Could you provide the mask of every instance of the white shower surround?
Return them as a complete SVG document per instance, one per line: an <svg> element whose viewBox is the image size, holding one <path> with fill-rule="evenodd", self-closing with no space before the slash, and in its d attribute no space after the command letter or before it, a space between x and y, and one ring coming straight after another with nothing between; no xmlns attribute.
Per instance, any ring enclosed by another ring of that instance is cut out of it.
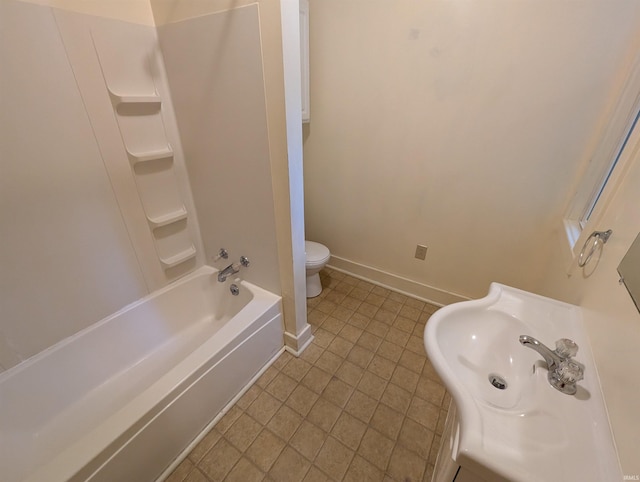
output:
<svg viewBox="0 0 640 482"><path fill-rule="evenodd" d="M24 124L42 119L41 130L48 135L51 125L43 120L69 113L61 123L89 144L85 150L70 148L32 155L43 178L79 179L77 166L92 165L87 179L99 178L104 196L98 206L109 207L107 221L84 202L87 186L63 199L85 207L92 223L74 223L66 230L59 229L71 209L42 210L52 218L36 224L63 232L32 248L29 233L16 232L16 249L6 252L23 268L30 261L22 291L5 295L17 301L20 315L7 318L20 337L0 341L16 341L0 375L0 470L2 481L112 480L152 480L167 474L203 430L212 425L283 347L281 298L243 281L239 298L233 298L215 279L215 270L206 266L166 288L165 284L212 258L220 246L226 246L235 260L241 254L249 256L253 264L243 277L278 294L281 289L274 201L271 148L278 145L278 110L266 111L266 103L279 101L278 93L267 95L264 88L275 83L263 73L263 52L272 52L268 62L278 62L280 50L263 44L257 3L166 27L165 34L195 30L215 35L218 44L202 43L202 55L222 71L214 89L205 81L202 93L214 92L218 119L183 121L179 133L163 57L168 56L171 72L181 72L190 56L171 57L171 41L160 50L155 27L129 19L9 0L2 7L22 20L7 44L33 44L27 77L52 80L44 86L65 86L46 97L55 116L42 116L37 94L50 90L16 80L17 91L26 91L14 111L26 112ZM171 150L179 202L158 214L153 212L159 202L144 204L142 185L134 183L135 173L135 162L163 149ZM183 215L185 210L189 216L188 230L197 255L170 276L158 263L158 223L172 213ZM161 99L160 114L119 119L117 96L136 100ZM199 199L197 218L190 179L205 180L198 169L216 164ZM195 76L170 86L183 109L182 88L193 94ZM134 155L127 155L128 125L137 120ZM216 151L203 141L221 132L225 147ZM237 199L237 186L250 193L220 212L220 200ZM205 125L205 135L195 134L196 143L182 148L182 139ZM118 243L96 233L109 230L118 222ZM29 184L10 179L22 193L35 192ZM76 236L79 225L84 233L94 233L92 244ZM204 218L216 229L200 232L198 225ZM237 139L216 128L221 118ZM20 145L35 145L31 128ZM74 163L65 171L59 167L73 153ZM53 259L65 269L53 270L46 262ZM96 269L86 259L105 261ZM166 136L157 128L161 114ZM38 39L33 42L16 42L14 38ZM265 23L266 33L280 31ZM31 205L17 199L13 206ZM16 64L26 61L16 53Z"/></svg>
<svg viewBox="0 0 640 482"><path fill-rule="evenodd" d="M215 269L205 266L187 277L132 304L115 314L0 375L0 433L0 472L4 481L71 481L155 480L189 444L252 380L283 347L283 333L280 297L246 282L240 282L240 296L232 296L229 290L230 281L218 283Z"/></svg>

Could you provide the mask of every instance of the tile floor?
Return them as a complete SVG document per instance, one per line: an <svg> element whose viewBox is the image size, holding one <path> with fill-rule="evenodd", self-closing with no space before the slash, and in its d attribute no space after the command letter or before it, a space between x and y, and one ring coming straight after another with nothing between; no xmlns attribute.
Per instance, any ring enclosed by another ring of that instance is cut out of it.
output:
<svg viewBox="0 0 640 482"><path fill-rule="evenodd" d="M169 478L169 482L250 481L384 481L413 482L430 481L441 438L450 398L426 356L422 339L425 323L437 307L326 268L321 274L324 288L321 296L308 300L308 318L316 338L299 359L285 352L257 381L176 469Z"/></svg>

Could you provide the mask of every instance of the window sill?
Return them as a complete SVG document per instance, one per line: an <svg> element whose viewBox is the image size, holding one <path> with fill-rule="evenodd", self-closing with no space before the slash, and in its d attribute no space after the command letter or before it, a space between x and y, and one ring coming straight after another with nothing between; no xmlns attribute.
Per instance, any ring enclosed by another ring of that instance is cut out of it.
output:
<svg viewBox="0 0 640 482"><path fill-rule="evenodd" d="M582 229L579 222L569 219L564 219L564 228L569 248L573 252L576 244L582 232Z"/></svg>
<svg viewBox="0 0 640 482"><path fill-rule="evenodd" d="M575 248L582 233L582 229L578 221L567 219L563 220L564 235L560 234L562 249L562 258L564 261L566 275L571 276L576 266L576 255Z"/></svg>

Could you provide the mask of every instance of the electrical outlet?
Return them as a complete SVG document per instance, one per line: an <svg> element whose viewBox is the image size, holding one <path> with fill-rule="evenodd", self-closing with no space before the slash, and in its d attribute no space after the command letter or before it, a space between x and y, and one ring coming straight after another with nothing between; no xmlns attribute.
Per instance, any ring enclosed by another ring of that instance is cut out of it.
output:
<svg viewBox="0 0 640 482"><path fill-rule="evenodd" d="M415 252L415 257L416 259L425 260L427 252L427 246L423 245L417 245Z"/></svg>

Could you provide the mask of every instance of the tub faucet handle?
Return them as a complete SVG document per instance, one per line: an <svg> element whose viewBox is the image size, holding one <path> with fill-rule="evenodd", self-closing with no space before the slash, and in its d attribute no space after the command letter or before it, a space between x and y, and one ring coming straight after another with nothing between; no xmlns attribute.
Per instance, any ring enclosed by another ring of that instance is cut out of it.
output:
<svg viewBox="0 0 640 482"><path fill-rule="evenodd" d="M240 259L240 264L244 267L248 267L250 263L249 259L245 256L241 256Z"/></svg>
<svg viewBox="0 0 640 482"><path fill-rule="evenodd" d="M224 248L220 248L218 254L213 257L213 262L217 261L222 258L223 259L228 259L228 251Z"/></svg>

